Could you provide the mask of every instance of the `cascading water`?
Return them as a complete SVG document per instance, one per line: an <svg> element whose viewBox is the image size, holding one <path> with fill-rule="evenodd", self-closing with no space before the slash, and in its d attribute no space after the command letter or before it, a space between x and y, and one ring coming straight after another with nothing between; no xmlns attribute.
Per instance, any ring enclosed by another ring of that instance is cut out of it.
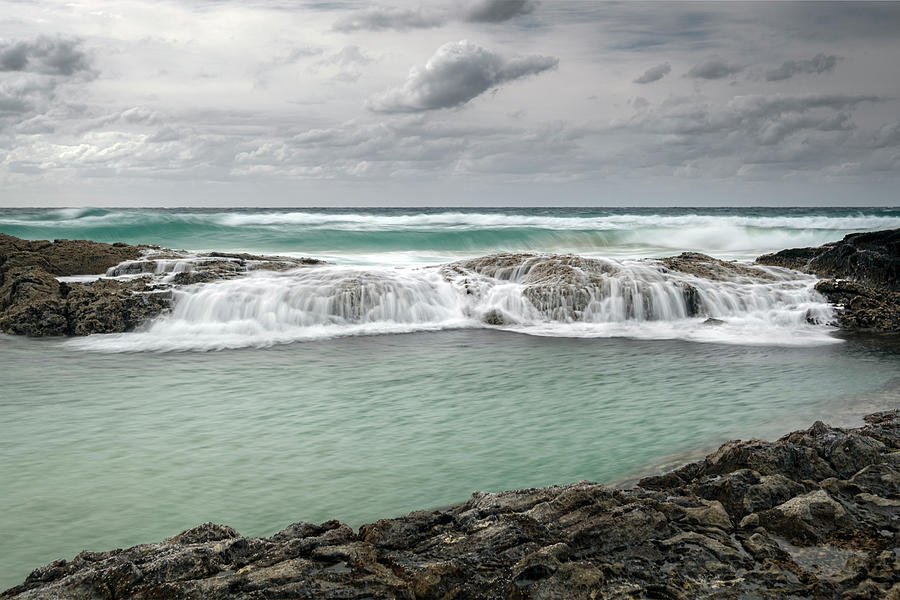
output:
<svg viewBox="0 0 900 600"><path fill-rule="evenodd" d="M501 254L434 267L412 268L307 267L281 272L259 271L237 278L178 289L174 309L139 332L74 340L68 343L82 347L107 351L211 349L265 345L340 336L406 332L466 327L495 327L538 335L609 337L677 338L730 343L806 345L836 342L829 334L833 311L813 288L814 279L789 270L728 263L697 255L684 271L670 269L664 261L596 259L567 255ZM142 266L142 270L169 273L173 264L162 267Z"/></svg>

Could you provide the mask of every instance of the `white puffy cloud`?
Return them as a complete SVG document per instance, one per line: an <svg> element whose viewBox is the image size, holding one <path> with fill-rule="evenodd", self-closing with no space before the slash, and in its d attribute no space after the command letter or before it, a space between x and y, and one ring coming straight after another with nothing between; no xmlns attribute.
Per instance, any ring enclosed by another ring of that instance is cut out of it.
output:
<svg viewBox="0 0 900 600"><path fill-rule="evenodd" d="M495 52L466 40L443 44L422 68L413 67L404 85L375 96L368 103L369 108L375 112L398 113L408 113L455 107L464 104L490 89L507 82L555 68L559 61L553 57L532 55L506 58Z"/></svg>

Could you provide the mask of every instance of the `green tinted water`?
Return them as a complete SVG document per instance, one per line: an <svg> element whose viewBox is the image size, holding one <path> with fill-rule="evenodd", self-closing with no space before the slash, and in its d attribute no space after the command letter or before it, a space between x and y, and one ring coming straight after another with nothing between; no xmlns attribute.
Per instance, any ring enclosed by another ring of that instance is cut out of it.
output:
<svg viewBox="0 0 900 600"><path fill-rule="evenodd" d="M226 522L245 535L268 535L294 521L338 518L355 526L375 519L464 500L474 489L497 490L581 480L611 481L680 453L709 448L730 437L775 436L819 418L837 421L898 402L895 396L877 391L895 387L900 355L895 349L856 341L815 348L779 348L616 339L542 338L489 330L458 331L350 338L215 353L101 354L74 351L55 340L33 340L0 336L0 490L0 589L21 582L32 568L86 549L100 550L159 540L204 521Z"/></svg>

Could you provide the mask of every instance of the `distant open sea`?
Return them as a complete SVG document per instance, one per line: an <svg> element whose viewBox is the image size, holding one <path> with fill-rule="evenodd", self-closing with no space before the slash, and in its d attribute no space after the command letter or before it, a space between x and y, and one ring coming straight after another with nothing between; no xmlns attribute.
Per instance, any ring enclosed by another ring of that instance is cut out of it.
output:
<svg viewBox="0 0 900 600"><path fill-rule="evenodd" d="M355 526L373 520L465 500L474 489L490 491L589 480L614 482L655 466L695 457L729 438L776 437L818 419L852 425L864 412L900 406L900 345L887 339L843 335L806 317L832 310L812 288L815 279L798 274L763 283L738 280L715 283L692 281L721 325L714 328L684 314L668 295L675 282L657 279L651 258L691 251L748 263L763 253L837 240L848 233L900 227L899 208L541 209L0 209L0 232L30 239L68 238L150 244L193 251L214 250L316 257L329 262L326 266L201 285L178 292L175 310L139 332L74 339L0 338L0 589L22 582L32 568L79 552L157 541L205 521L225 522L245 535L268 535L294 522L339 519ZM438 266L500 252L565 253L600 259L618 274L615 299L644 294L640 312L624 310L620 303L597 304L586 323L540 317L513 279L472 300ZM370 310L354 315L324 313L319 299L334 297L348 281L357 282ZM487 309L501 310L512 320L505 326L487 326L480 317Z"/></svg>

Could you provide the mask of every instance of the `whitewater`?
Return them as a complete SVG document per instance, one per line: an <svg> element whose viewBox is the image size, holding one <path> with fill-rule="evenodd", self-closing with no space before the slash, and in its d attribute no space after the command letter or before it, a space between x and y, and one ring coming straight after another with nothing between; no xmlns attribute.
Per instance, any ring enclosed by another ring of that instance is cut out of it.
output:
<svg viewBox="0 0 900 600"><path fill-rule="evenodd" d="M28 239L78 238L98 241L155 244L171 248L308 255L343 264L397 265L402 264L437 264L499 252L569 253L592 257L659 257L690 250L720 258L751 260L759 255L789 247L820 245L852 232L900 227L900 209L716 208L709 209L635 208L598 209L566 208L504 209L500 208L454 209L426 208L404 209L313 208L305 209L13 209L0 209L0 231Z"/></svg>
<svg viewBox="0 0 900 600"><path fill-rule="evenodd" d="M197 251L220 250L317 258L329 264L281 272L254 272L243 278L177 288L174 310L138 332L70 341L72 348L114 352L137 351L219 350L349 336L490 327L534 335L569 337L676 339L716 343L812 346L840 342L832 334L833 310L813 288L816 279L792 271L752 266L754 257L786 247L822 244L852 232L900 226L900 211L893 209L395 209L227 209L88 209L0 210L0 231L27 238L76 238L150 244L186 250L176 259L156 259L147 271L160 278L203 267ZM669 269L657 258L698 251L743 267L706 278ZM128 269L112 270L106 276L129 276Z"/></svg>

